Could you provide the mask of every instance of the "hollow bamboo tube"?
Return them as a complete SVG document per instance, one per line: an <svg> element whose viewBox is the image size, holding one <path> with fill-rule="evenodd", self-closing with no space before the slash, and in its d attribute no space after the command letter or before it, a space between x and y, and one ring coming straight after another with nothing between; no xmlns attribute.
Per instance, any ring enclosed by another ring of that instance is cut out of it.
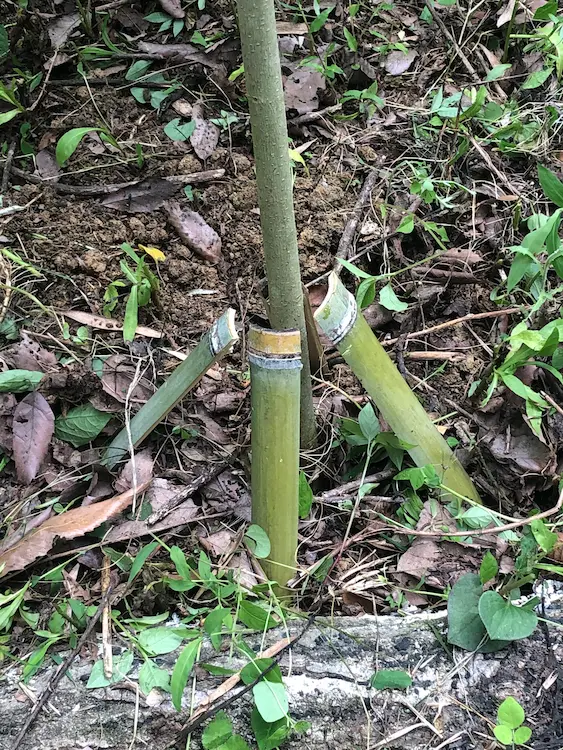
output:
<svg viewBox="0 0 563 750"><path fill-rule="evenodd" d="M252 520L266 531L271 543L270 557L263 561L264 570L269 579L277 582L282 588L295 573L298 523L299 467L300 378L301 366L301 338L298 330L274 331L251 325L248 339L251 385L252 464L251 468Z"/></svg>
<svg viewBox="0 0 563 750"><path fill-rule="evenodd" d="M104 458L106 464L110 469L129 455L131 447L136 448L199 381L211 366L231 350L238 338L235 328L235 311L230 307L214 324L188 356L172 373L166 381L129 422L129 434L125 427L119 432L110 445Z"/></svg>
<svg viewBox="0 0 563 750"><path fill-rule="evenodd" d="M473 483L464 469L434 425L415 395L406 383L358 309L354 298L346 289L336 274L332 273L329 278L328 293L315 314L315 319L322 331L337 348L342 357L351 368L373 400L385 420L399 439L412 446L407 450L417 466L432 464L444 485L460 495L481 502ZM443 496L452 499L444 491Z"/></svg>

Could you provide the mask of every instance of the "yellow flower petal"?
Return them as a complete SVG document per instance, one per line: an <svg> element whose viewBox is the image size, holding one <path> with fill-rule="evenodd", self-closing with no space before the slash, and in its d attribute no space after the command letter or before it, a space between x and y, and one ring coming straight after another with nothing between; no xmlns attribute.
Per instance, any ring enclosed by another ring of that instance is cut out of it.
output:
<svg viewBox="0 0 563 750"><path fill-rule="evenodd" d="M139 248L142 250L152 258L158 263L160 261L164 261L166 258L165 254L159 249L154 247L147 247L139 243Z"/></svg>

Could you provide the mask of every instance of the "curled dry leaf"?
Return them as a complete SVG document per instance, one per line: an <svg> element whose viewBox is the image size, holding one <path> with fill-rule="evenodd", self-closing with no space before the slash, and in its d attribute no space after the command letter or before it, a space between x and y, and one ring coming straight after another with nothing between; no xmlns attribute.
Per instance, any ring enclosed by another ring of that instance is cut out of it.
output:
<svg viewBox="0 0 563 750"><path fill-rule="evenodd" d="M159 4L166 13L174 18L178 19L182 19L185 17L185 13L181 7L180 0L159 0Z"/></svg>
<svg viewBox="0 0 563 750"><path fill-rule="evenodd" d="M101 381L104 392L111 396L121 403L125 403L131 384L136 376L136 368L128 356L116 354L107 358L103 364ZM147 378L141 377L129 397L130 404L143 404L155 393L155 387Z"/></svg>
<svg viewBox="0 0 563 750"><path fill-rule="evenodd" d="M220 131L218 127L213 123L203 118L203 106L198 103L192 107L192 118L195 123L195 129L190 138L190 142L197 156L203 160L209 158L214 151L218 143Z"/></svg>
<svg viewBox="0 0 563 750"><path fill-rule="evenodd" d="M127 461L115 483L115 490L118 492L124 492L128 489L141 486L147 483L152 479L154 462L150 450L143 450L135 455Z"/></svg>
<svg viewBox="0 0 563 750"><path fill-rule="evenodd" d="M223 66L217 64L214 60L200 51L194 46L187 44L160 44L145 42L138 43L138 50L150 56L155 59L165 59L172 58L179 62L194 62L214 68Z"/></svg>
<svg viewBox="0 0 563 750"><path fill-rule="evenodd" d="M391 52L387 57L385 63L385 70L391 75L400 75L408 70L416 58L418 54L416 50L411 49L405 53L399 50Z"/></svg>
<svg viewBox="0 0 563 750"><path fill-rule="evenodd" d="M119 190L110 194L102 201L102 205L129 213L147 213L162 207L165 202L178 190L178 186L168 180L156 178L145 180L137 184Z"/></svg>
<svg viewBox="0 0 563 750"><path fill-rule="evenodd" d="M222 257L221 248L222 244L219 235L205 221L198 213L190 210L182 210L179 204L175 201L169 201L165 206L169 221L176 231L183 242L192 250L203 258L213 263L217 263Z"/></svg>
<svg viewBox="0 0 563 750"><path fill-rule="evenodd" d="M49 551L58 537L68 540L83 536L117 515L126 509L131 503L135 494L133 490L128 491L113 498L85 507L76 508L50 518L0 554L0 577L12 571L22 570L39 558L45 556ZM138 492L145 491L147 484L138 488Z"/></svg>
<svg viewBox="0 0 563 750"><path fill-rule="evenodd" d="M454 265L459 267L470 266L483 262L482 256L469 248L448 248L440 257L440 262L444 261L448 265Z"/></svg>
<svg viewBox="0 0 563 750"><path fill-rule="evenodd" d="M26 396L18 405L14 411L13 424L13 455L18 477L21 482L28 484L34 479L47 452L54 429L54 415L45 398L39 392L35 391Z"/></svg>
<svg viewBox="0 0 563 750"><path fill-rule="evenodd" d="M69 310L61 312L62 315L70 319L83 325L91 326L93 328L115 332L123 331L123 325L118 321L114 319L108 318L81 311L76 311ZM151 328L143 326L137 326L135 334L153 338L162 338L162 333Z"/></svg>
<svg viewBox="0 0 563 750"><path fill-rule="evenodd" d="M318 108L319 100L317 93L319 89L324 90L326 86L325 78L318 72L314 70L305 68L300 68L285 79L284 83L285 103L286 109L294 109L300 114L314 111Z"/></svg>

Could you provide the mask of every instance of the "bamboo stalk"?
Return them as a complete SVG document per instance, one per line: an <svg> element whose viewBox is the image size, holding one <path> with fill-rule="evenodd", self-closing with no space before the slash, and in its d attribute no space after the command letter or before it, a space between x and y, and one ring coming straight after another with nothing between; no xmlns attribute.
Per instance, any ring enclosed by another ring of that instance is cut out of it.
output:
<svg viewBox="0 0 563 750"><path fill-rule="evenodd" d="M252 133L253 149L255 159L257 188L269 297L269 320L273 329L283 330L296 328L300 330L302 349L301 392L301 439L304 446L309 447L315 443L316 431L308 350L293 199L293 186L288 147L288 137L276 26L274 0L237 0L238 18Z"/></svg>
<svg viewBox="0 0 563 750"><path fill-rule="evenodd" d="M107 450L104 461L110 469L129 455L131 447L136 448L199 381L211 366L229 352L238 339L234 324L235 320L235 311L230 307L214 324L188 356L172 373L166 381L138 412L129 423L129 431L124 427L114 439Z"/></svg>
<svg viewBox="0 0 563 750"><path fill-rule="evenodd" d="M252 389L251 394L252 416L252 466L251 475L252 497L252 520L267 532L271 545L271 552L263 567L267 576L283 587L295 573L298 526L299 460L299 441L301 346L299 330L273 331L251 325L248 342Z"/></svg>
<svg viewBox="0 0 563 750"><path fill-rule="evenodd" d="M375 336L362 314L358 312L356 302L333 271L329 277L328 293L315 314L315 319L323 332L337 348L343 358L351 368L373 400L385 420L399 439L412 446L407 450L417 466L433 465L444 485L456 493L480 503L480 498L470 478L432 422L423 407L402 377L394 364ZM443 491L448 500L453 496Z"/></svg>

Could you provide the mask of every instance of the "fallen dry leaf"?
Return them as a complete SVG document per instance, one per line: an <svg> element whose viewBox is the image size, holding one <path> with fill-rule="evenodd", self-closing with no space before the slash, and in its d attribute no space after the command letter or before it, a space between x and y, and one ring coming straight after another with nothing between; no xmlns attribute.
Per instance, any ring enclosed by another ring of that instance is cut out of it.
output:
<svg viewBox="0 0 563 750"><path fill-rule="evenodd" d="M22 570L39 558L45 556L49 551L57 538L72 539L83 536L114 517L127 508L131 503L135 494L133 490L128 491L111 499L85 507L76 508L52 517L0 554L0 577L12 571ZM146 490L146 485L138 488L138 493Z"/></svg>
<svg viewBox="0 0 563 750"><path fill-rule="evenodd" d="M286 109L294 109L300 114L315 111L318 107L319 101L318 94L318 90L324 90L326 86L325 78L319 72L309 69L300 68L285 79L284 84L285 103Z"/></svg>
<svg viewBox="0 0 563 750"><path fill-rule="evenodd" d="M147 483L152 479L154 463L151 453L148 448L137 453L126 462L119 476L115 482L115 491L122 493L129 489L134 487L134 478L136 479L135 484L138 487Z"/></svg>
<svg viewBox="0 0 563 750"><path fill-rule="evenodd" d="M54 429L54 415L45 398L39 392L35 391L26 396L15 408L13 418L13 456L16 467L18 478L23 483L28 484L35 478L47 452Z"/></svg>
<svg viewBox="0 0 563 750"><path fill-rule="evenodd" d="M156 178L145 180L135 185L121 189L108 195L102 202L104 206L130 213L142 213L151 212L159 208L178 190L178 186L168 180Z"/></svg>
<svg viewBox="0 0 563 750"><path fill-rule="evenodd" d="M170 201L164 205L169 221L176 231L183 242L192 250L206 260L212 263L217 263L222 257L221 249L222 245L220 236L205 221L198 213L187 209L183 210L176 201Z"/></svg>
<svg viewBox="0 0 563 750"><path fill-rule="evenodd" d="M185 13L180 4L180 0L159 0L159 4L166 13L176 19L182 19L185 17Z"/></svg>
<svg viewBox="0 0 563 750"><path fill-rule="evenodd" d="M138 50L149 55L155 59L167 59L171 58L179 62L195 62L213 68L222 68L223 66L193 46L188 44L160 44L145 42L138 43Z"/></svg>
<svg viewBox="0 0 563 750"><path fill-rule="evenodd" d="M60 313L70 319L83 325L87 325L97 329L107 330L114 332L118 332L123 330L123 325L118 321L114 319L108 318L81 311L75 311L67 310ZM136 329L136 334L153 338L162 338L162 333L154 329L139 325Z"/></svg>
<svg viewBox="0 0 563 750"><path fill-rule="evenodd" d="M73 30L80 24L80 17L79 13L71 13L66 15L56 18L48 25L47 30L51 45L55 49L63 46L68 39Z"/></svg>
<svg viewBox="0 0 563 750"><path fill-rule="evenodd" d="M104 392L111 396L121 403L125 403L131 384L136 376L136 368L130 358L125 355L115 354L107 358L103 364L101 381ZM129 396L130 403L143 404L155 393L155 387L147 378L141 377Z"/></svg>
<svg viewBox="0 0 563 750"><path fill-rule="evenodd" d="M163 530L184 526L199 517L202 512L200 508L194 504L191 498L187 498L160 521L150 526L147 521L124 521L109 531L103 540L108 544L158 533ZM182 491L180 487L174 485L168 480L161 478L155 478L146 494L146 501L151 507L154 512L168 506L171 500Z"/></svg>
<svg viewBox="0 0 563 750"><path fill-rule="evenodd" d="M198 103L193 105L192 110L192 119L195 123L195 129L190 138L190 142L196 154L200 159L204 160L210 157L213 153L218 143L220 132L219 128L213 123L203 118L203 106Z"/></svg>
<svg viewBox="0 0 563 750"><path fill-rule="evenodd" d="M248 556L245 552L241 552L233 557L228 567L228 569L233 571L233 578L242 586L251 590L254 586L258 584L258 580L255 574Z"/></svg>
<svg viewBox="0 0 563 750"><path fill-rule="evenodd" d="M497 28L498 28L509 22L511 20L517 0L508 0L507 4L501 8L499 12L499 16L497 20Z"/></svg>
<svg viewBox="0 0 563 750"><path fill-rule="evenodd" d="M444 261L447 265L462 266L472 266L477 264L483 262L482 256L469 248L457 248L453 247L447 249L440 257L439 262Z"/></svg>
<svg viewBox="0 0 563 750"><path fill-rule="evenodd" d="M234 534L226 529L224 529L208 536L198 536L199 541L206 551L215 557L220 557L229 551L232 546L234 538Z"/></svg>
<svg viewBox="0 0 563 750"><path fill-rule="evenodd" d="M193 109L192 105L186 99L180 99L172 102L171 106L174 111L186 118L191 118Z"/></svg>
<svg viewBox="0 0 563 750"><path fill-rule="evenodd" d="M279 21L276 24L276 32L278 36L287 35L304 36L308 34L308 27L306 23L295 23Z"/></svg>
<svg viewBox="0 0 563 750"><path fill-rule="evenodd" d="M416 58L418 54L416 50L411 49L405 53L399 50L395 50L388 55L385 62L385 70L391 75L400 75L408 70Z"/></svg>
<svg viewBox="0 0 563 750"><path fill-rule="evenodd" d="M48 149L43 149L38 152L35 158L35 173L43 179L53 182L57 182L59 177L62 173L56 161L55 155Z"/></svg>
<svg viewBox="0 0 563 750"><path fill-rule="evenodd" d="M47 372L53 369L58 368L59 364L55 355L50 351L43 348L22 330L20 342L16 345L14 353L14 364L17 369L29 370L40 372Z"/></svg>

